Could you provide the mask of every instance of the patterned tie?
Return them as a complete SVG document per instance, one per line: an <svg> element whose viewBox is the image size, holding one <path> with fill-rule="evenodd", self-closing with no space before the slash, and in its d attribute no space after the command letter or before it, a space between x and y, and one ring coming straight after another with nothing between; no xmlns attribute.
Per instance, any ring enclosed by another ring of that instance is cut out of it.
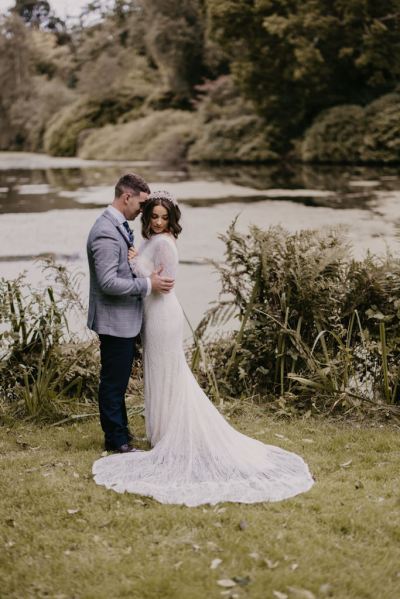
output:
<svg viewBox="0 0 400 599"><path fill-rule="evenodd" d="M132 245L133 245L134 238L133 231L131 230L127 221L125 221L122 223L124 227L128 234L131 246Z"/></svg>

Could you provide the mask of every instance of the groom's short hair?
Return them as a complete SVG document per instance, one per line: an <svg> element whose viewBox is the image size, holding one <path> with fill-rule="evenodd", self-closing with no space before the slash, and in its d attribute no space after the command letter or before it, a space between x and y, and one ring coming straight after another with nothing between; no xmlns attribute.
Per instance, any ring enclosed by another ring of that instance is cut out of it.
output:
<svg viewBox="0 0 400 599"><path fill-rule="evenodd" d="M128 173L122 176L118 181L115 187L115 197L118 198L124 193L128 191L133 191L135 195L139 195L141 192L150 193L150 189L147 183L140 176L133 174Z"/></svg>

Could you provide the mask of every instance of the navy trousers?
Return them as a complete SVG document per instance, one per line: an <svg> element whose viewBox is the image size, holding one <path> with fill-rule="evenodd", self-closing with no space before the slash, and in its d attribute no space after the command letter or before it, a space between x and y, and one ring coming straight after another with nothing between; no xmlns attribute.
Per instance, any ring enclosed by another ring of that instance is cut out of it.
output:
<svg viewBox="0 0 400 599"><path fill-rule="evenodd" d="M99 401L100 421L105 437L105 444L107 449L117 448L128 442L130 436L125 401L125 395L136 351L136 337L124 338L105 335L99 335L100 343L101 366L99 392Z"/></svg>

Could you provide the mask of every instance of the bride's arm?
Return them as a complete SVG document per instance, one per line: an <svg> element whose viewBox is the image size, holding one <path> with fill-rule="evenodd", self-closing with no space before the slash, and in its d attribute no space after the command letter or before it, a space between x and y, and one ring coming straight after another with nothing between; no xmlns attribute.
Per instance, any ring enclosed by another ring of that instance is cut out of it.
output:
<svg viewBox="0 0 400 599"><path fill-rule="evenodd" d="M172 245L173 242L169 241L166 239L162 239L157 245L156 250L154 254L154 266L157 271L162 267L161 276L164 277L168 277L174 279L176 278L178 263L178 257L176 249Z"/></svg>

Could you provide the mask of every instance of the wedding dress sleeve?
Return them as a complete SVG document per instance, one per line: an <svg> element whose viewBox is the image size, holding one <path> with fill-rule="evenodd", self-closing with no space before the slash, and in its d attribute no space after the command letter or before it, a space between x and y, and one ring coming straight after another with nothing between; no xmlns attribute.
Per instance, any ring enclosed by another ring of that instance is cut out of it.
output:
<svg viewBox="0 0 400 599"><path fill-rule="evenodd" d="M171 239L169 239L164 237L159 239L156 245L153 257L155 271L158 271L162 266L161 276L165 277L176 278L178 263L178 259L177 250L175 246L175 242Z"/></svg>

